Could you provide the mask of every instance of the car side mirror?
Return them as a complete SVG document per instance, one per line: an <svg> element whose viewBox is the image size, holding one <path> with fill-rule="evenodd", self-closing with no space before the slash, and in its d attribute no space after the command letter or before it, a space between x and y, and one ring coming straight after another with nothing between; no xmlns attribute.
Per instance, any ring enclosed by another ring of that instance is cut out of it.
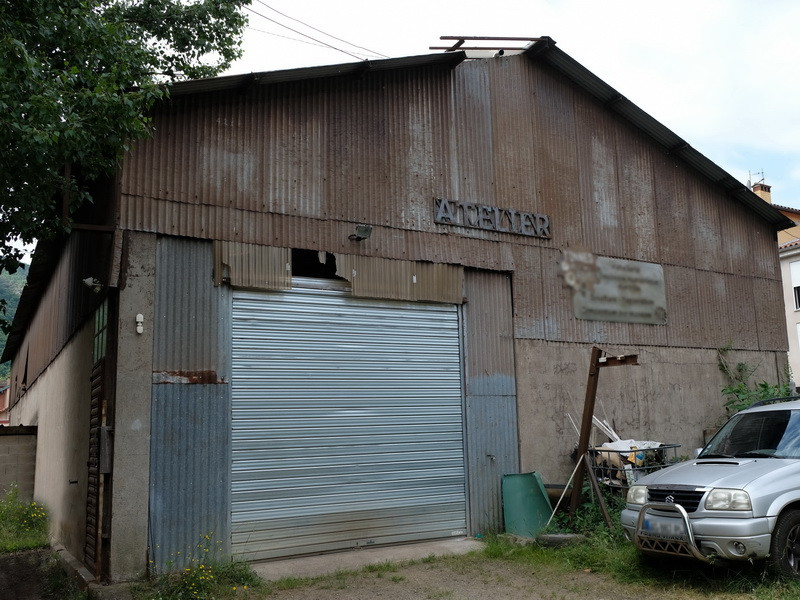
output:
<svg viewBox="0 0 800 600"><path fill-rule="evenodd" d="M692 457L696 459L699 455L703 448L696 448L693 452Z"/></svg>

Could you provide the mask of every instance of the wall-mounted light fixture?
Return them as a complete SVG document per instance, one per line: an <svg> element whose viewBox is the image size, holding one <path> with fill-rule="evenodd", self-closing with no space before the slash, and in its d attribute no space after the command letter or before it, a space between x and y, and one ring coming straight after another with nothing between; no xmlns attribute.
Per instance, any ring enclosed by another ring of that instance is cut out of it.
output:
<svg viewBox="0 0 800 600"><path fill-rule="evenodd" d="M136 326L136 333L138 334L142 334L144 330L143 326L144 318L143 314L137 314L135 318Z"/></svg>
<svg viewBox="0 0 800 600"><path fill-rule="evenodd" d="M103 286L101 282L97 279L92 277L88 277L82 280L83 284L94 292L99 293Z"/></svg>
<svg viewBox="0 0 800 600"><path fill-rule="evenodd" d="M349 239L353 241L362 241L369 238L372 233L372 226L368 225L356 225L355 233L350 235Z"/></svg>

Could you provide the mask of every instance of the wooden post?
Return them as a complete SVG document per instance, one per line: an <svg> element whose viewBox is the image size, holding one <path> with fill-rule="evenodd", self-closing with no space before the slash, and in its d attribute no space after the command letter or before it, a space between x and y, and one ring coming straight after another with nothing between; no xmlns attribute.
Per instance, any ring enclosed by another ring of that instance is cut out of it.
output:
<svg viewBox="0 0 800 600"><path fill-rule="evenodd" d="M590 361L583 415L577 452L577 463L573 483L570 508L570 516L574 515L580 503L581 498L585 463L583 459L588 450L593 420L599 372L600 368L605 366L638 365L638 355L606 356L602 350L595 346L592 350Z"/></svg>
<svg viewBox="0 0 800 600"><path fill-rule="evenodd" d="M581 498L585 463L582 458L588 450L595 404L599 369L598 364L602 353L601 349L595 346L592 350L589 367L589 372L585 396L584 407L577 452L577 465L575 475L573 479L570 509L570 515L574 515L580 503Z"/></svg>

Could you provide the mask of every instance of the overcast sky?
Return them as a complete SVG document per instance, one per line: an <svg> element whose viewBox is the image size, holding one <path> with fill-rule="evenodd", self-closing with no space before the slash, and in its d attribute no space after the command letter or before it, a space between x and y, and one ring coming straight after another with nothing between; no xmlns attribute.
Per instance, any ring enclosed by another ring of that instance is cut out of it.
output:
<svg viewBox="0 0 800 600"><path fill-rule="evenodd" d="M508 0L501 1L405 0L386 2L366 0L252 0L243 58L227 73L244 73L350 62L366 58L400 57L432 53L428 46L446 45L439 36L551 36L560 48L743 183L764 179L772 188L772 199L775 204L800 208L800 2L793 0ZM329 44L347 52L336 51L322 44Z"/></svg>

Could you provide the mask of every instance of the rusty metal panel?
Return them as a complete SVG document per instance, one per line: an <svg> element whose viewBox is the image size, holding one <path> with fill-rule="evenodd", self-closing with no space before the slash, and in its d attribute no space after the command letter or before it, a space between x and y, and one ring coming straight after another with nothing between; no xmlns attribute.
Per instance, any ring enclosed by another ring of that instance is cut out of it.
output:
<svg viewBox="0 0 800 600"><path fill-rule="evenodd" d="M251 289L270 290L289 289L291 285L291 249L221 241L214 241L214 285L221 285L224 281L233 287Z"/></svg>
<svg viewBox="0 0 800 600"><path fill-rule="evenodd" d="M758 328L758 348L763 351L771 350L783 352L788 350L788 343L786 326L784 320L775 318L776 307L783 307L783 293L781 280L762 280L752 279L755 310L755 317Z"/></svg>
<svg viewBox="0 0 800 600"><path fill-rule="evenodd" d="M720 218L720 194L709 185L695 180L689 187L686 199L690 208L690 220L684 225L689 229L694 251L692 266L699 269L719 272L723 272L727 266L727 260L720 251L723 246L723 239L726 234L723 230Z"/></svg>
<svg viewBox="0 0 800 600"><path fill-rule="evenodd" d="M464 271L462 266L454 265L392 260L370 257L336 254L337 275L351 282L353 295L359 297L382 298L418 301L429 301L462 304L464 296Z"/></svg>
<svg viewBox="0 0 800 600"><path fill-rule="evenodd" d="M674 265L689 267L694 266L694 248L691 233L691 228L687 226L691 219L692 208L689 202L690 181L686 176L686 168L668 156L653 153L654 185L654 200L653 209L655 214L657 229L652 245L658 249L659 260L666 265Z"/></svg>
<svg viewBox="0 0 800 600"><path fill-rule="evenodd" d="M667 345L678 347L691 347L697 345L697 340L705 339L707 326L697 315L697 309L699 301L698 282L698 274L696 270L686 267L670 265L664 265L664 271L667 295Z"/></svg>
<svg viewBox="0 0 800 600"><path fill-rule="evenodd" d="M773 279L780 279L780 273L777 244L774 233L759 226L759 219L742 205L733 204L724 210L720 210L721 227L725 233L722 240L722 253L727 259L726 271L744 276L752 276Z"/></svg>
<svg viewBox="0 0 800 600"><path fill-rule="evenodd" d="M154 382L179 381L206 383L223 383L229 381L229 345L228 338L229 290L226 286L214 287L213 282L213 251L211 242L161 236L158 241L156 261L156 283L153 368Z"/></svg>
<svg viewBox="0 0 800 600"><path fill-rule="evenodd" d="M537 139L537 134L531 100L536 91L534 87L533 70L523 61L504 58L485 63L488 71L491 117L491 154L486 157L491 160L494 173L493 180L494 194L498 204L519 211L527 211L533 213L544 213L541 194L547 193L546 181L540 182L535 167L543 147L532 142ZM467 148L476 153L485 153L485 148L481 146Z"/></svg>
<svg viewBox="0 0 800 600"><path fill-rule="evenodd" d="M519 445L518 441L516 383L513 337L513 313L510 274L470 270L465 273L466 302L463 309L464 331L466 438L468 469L470 532L474 534L500 530L502 526L502 497L500 487L503 474L519 472Z"/></svg>
<svg viewBox="0 0 800 600"><path fill-rule="evenodd" d="M452 85L452 102L450 130L450 163L449 167L450 188L453 198L463 201L495 205L493 162L492 133L489 81L486 64L482 61L474 61L465 64L454 73Z"/></svg>
<svg viewBox="0 0 800 600"><path fill-rule="evenodd" d="M656 239L657 229L655 211L654 164L652 144L639 133L629 128L617 125L617 147L620 208L624 226L625 257L640 261L653 262L658 261L658 246L652 242Z"/></svg>
<svg viewBox="0 0 800 600"><path fill-rule="evenodd" d="M575 106L577 131L575 141L579 149L579 170L581 201L580 211L585 237L580 243L601 255L625 256L625 239L631 233L626 230L620 198L618 171L618 159L616 145L616 128L619 124L610 121L609 116L595 106L586 102L577 102Z"/></svg>
<svg viewBox="0 0 800 600"><path fill-rule="evenodd" d="M522 154L534 153L532 168L534 172L538 198L543 212L550 215L554 233L560 245L586 239L583 228L586 224L579 218L581 193L579 171L579 150L576 141L576 117L573 107L578 98L573 88L565 85L548 71L534 68L531 73L533 79L526 104L534 119L534 133L531 139L516 151Z"/></svg>
<svg viewBox="0 0 800 600"><path fill-rule="evenodd" d="M57 244L49 249L45 243L40 244L42 260L47 261L47 254L60 257L48 279L37 273L35 261L31 267L21 301L29 303L21 309L32 312L27 330L17 335L25 337L16 342L19 346L14 361L11 382L10 405L15 404L25 387L29 387L59 353L73 335L91 315L104 298L103 288L107 285L111 255L111 238L110 234L81 231L72 234L62 248ZM99 293L82 283L87 278L96 278L100 283ZM40 293L38 307L29 298Z"/></svg>

